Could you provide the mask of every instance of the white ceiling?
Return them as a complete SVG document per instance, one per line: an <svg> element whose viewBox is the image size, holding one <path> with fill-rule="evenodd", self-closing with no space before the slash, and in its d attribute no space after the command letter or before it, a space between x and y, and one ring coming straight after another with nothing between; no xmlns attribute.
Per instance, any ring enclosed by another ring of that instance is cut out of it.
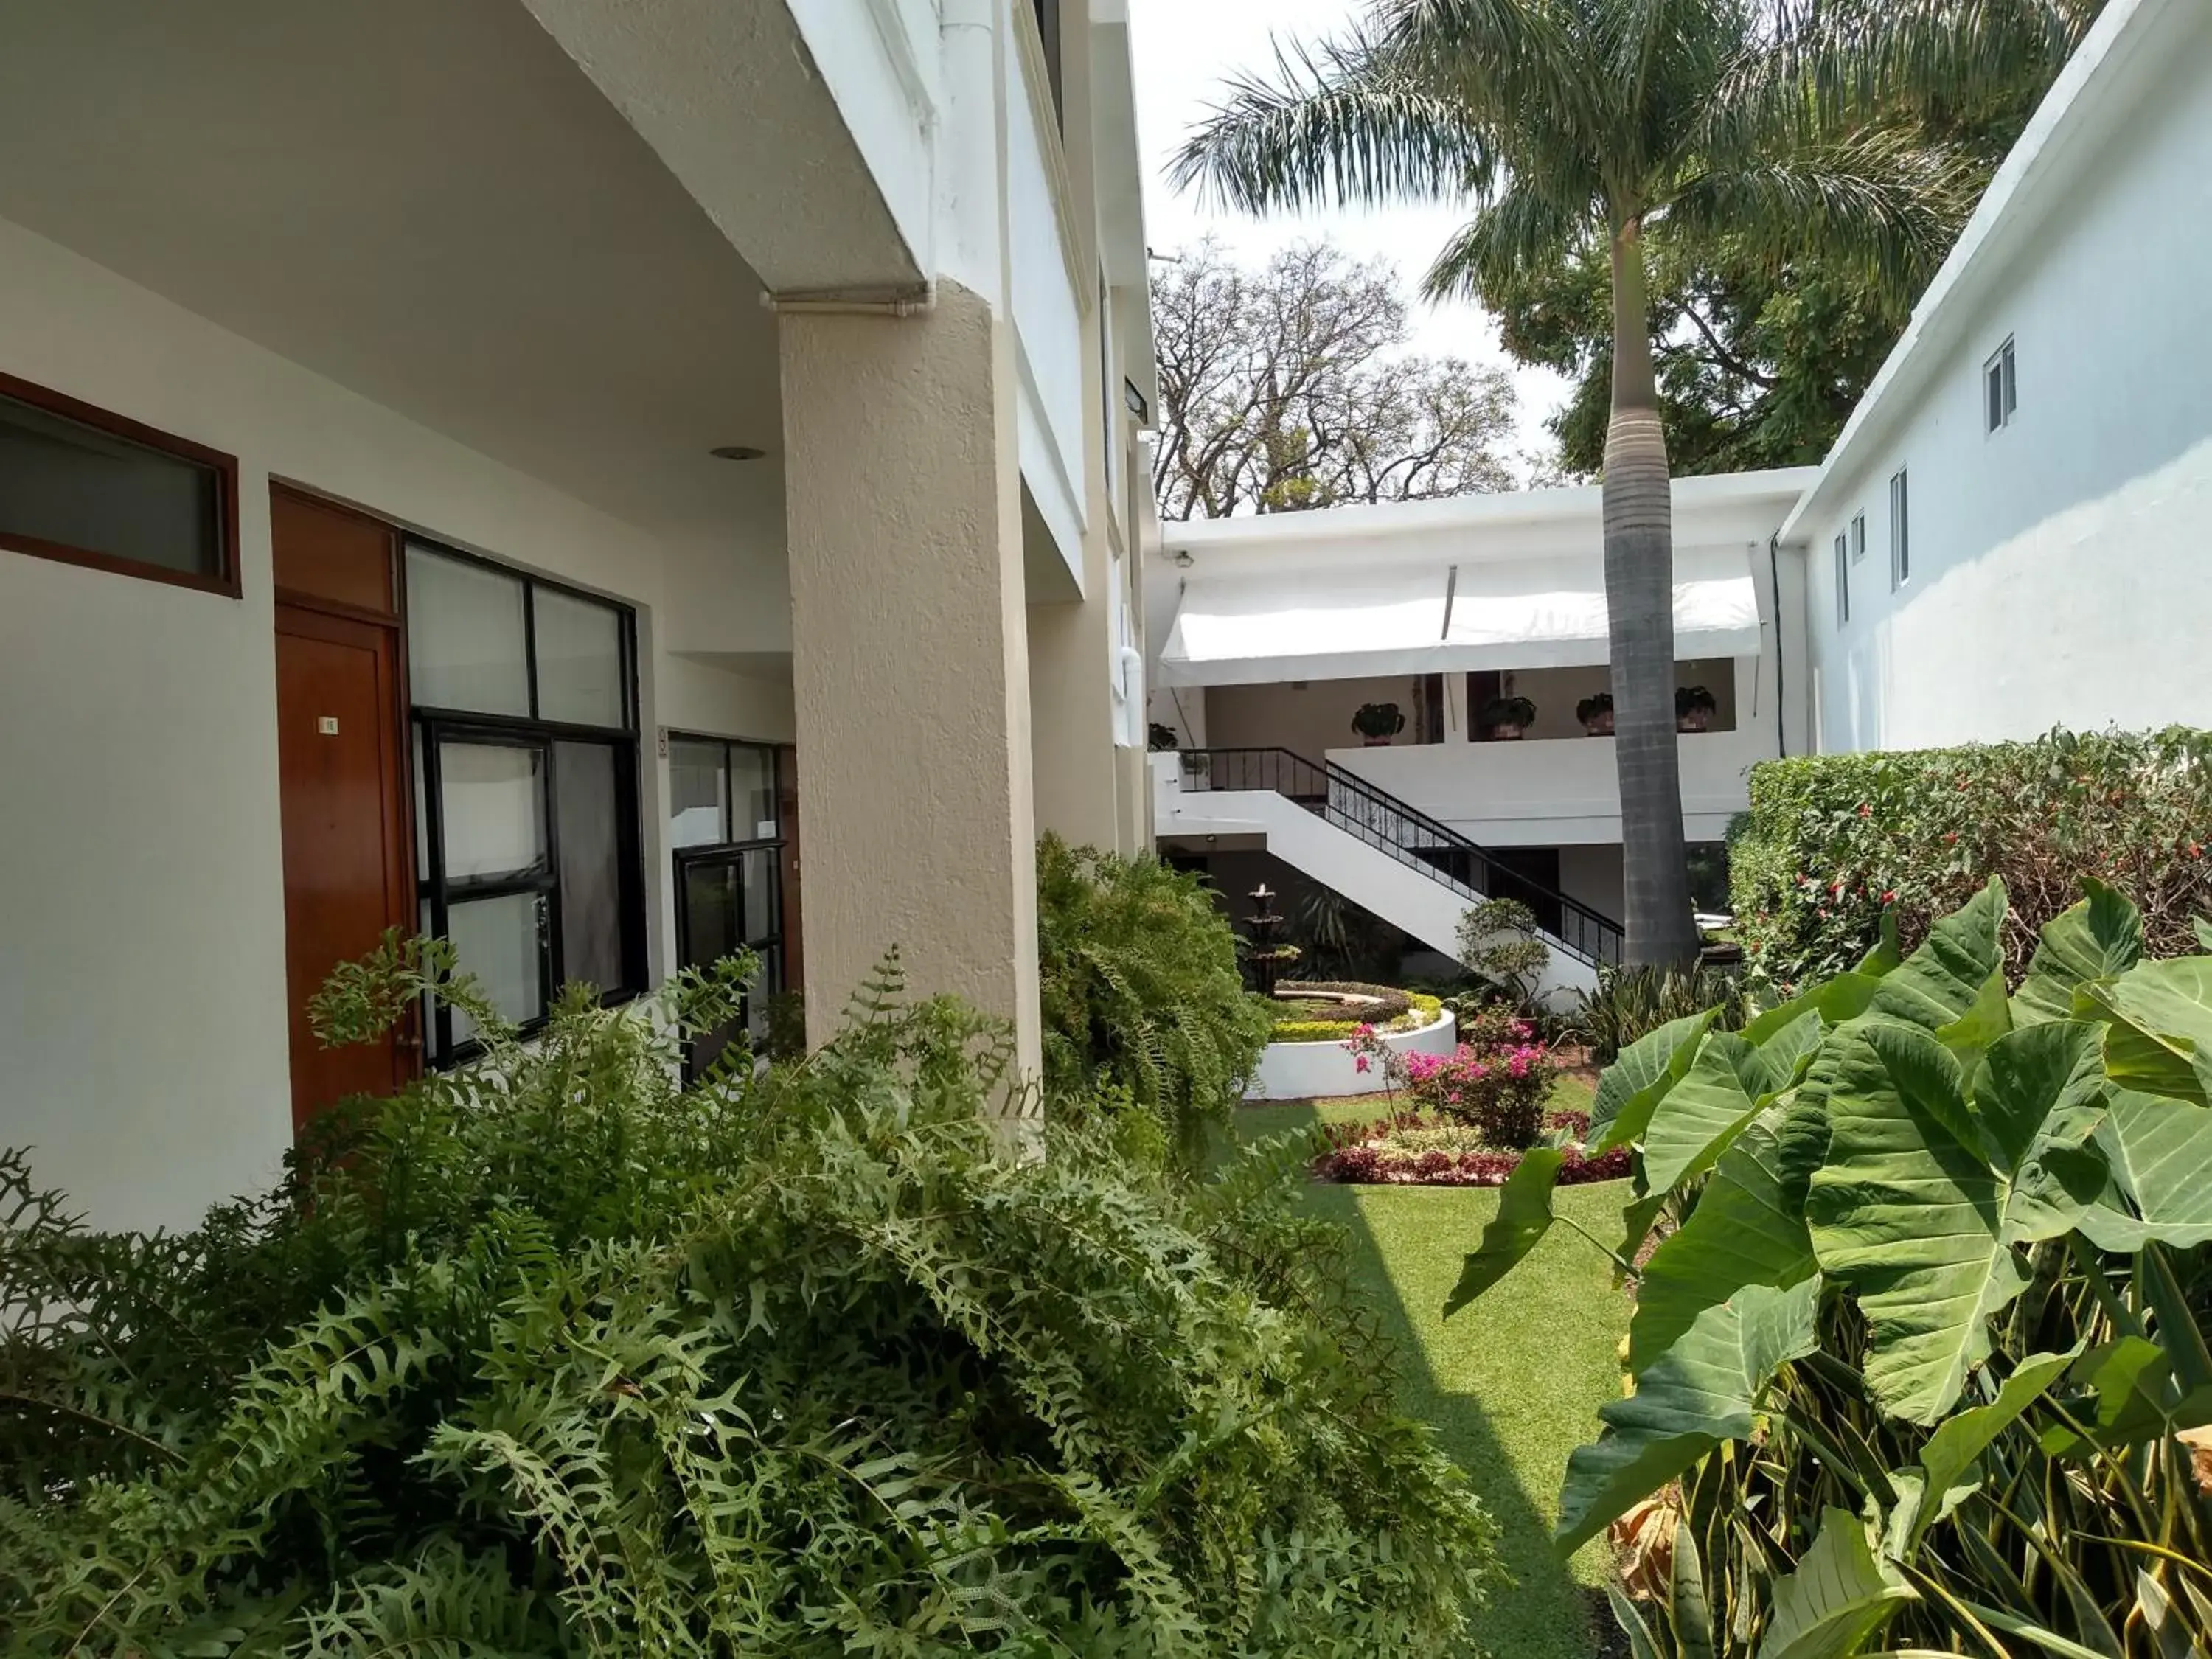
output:
<svg viewBox="0 0 2212 1659"><path fill-rule="evenodd" d="M0 214L452 437L651 530L733 540L779 557L782 538L775 332L752 272L624 121L516 0L15 0L0 11ZM767 448L771 459L734 465L706 453L726 443Z"/></svg>

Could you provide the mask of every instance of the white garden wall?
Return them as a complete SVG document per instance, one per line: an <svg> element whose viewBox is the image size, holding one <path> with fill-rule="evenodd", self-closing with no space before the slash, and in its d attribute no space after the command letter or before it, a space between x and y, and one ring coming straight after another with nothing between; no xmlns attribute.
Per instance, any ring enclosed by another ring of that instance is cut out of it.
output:
<svg viewBox="0 0 2212 1659"><path fill-rule="evenodd" d="M1357 1058L1340 1042L1270 1043L1264 1051L1260 1067L1246 1091L1247 1100L1299 1100L1381 1093L1388 1085L1388 1077L1378 1064L1360 1071ZM1394 1054L1450 1055L1457 1046L1455 1022L1449 1012L1430 1024L1414 1030L1385 1035L1382 1041Z"/></svg>

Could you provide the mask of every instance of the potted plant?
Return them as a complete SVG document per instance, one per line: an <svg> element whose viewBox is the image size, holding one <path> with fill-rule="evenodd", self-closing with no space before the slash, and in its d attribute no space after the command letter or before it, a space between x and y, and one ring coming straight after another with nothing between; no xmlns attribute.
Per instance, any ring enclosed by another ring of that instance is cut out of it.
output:
<svg viewBox="0 0 2212 1659"><path fill-rule="evenodd" d="M1148 748L1152 752L1174 751L1181 747L1179 735L1172 726L1153 720L1148 724Z"/></svg>
<svg viewBox="0 0 2212 1659"><path fill-rule="evenodd" d="M1534 702L1524 696L1495 696L1481 710L1480 720L1492 740L1520 740L1536 717L1537 710Z"/></svg>
<svg viewBox="0 0 2212 1659"><path fill-rule="evenodd" d="M1352 729L1363 738L1368 746L1386 746L1405 726L1407 720L1395 702L1363 704L1352 719Z"/></svg>
<svg viewBox="0 0 2212 1659"><path fill-rule="evenodd" d="M1588 736L1612 736L1615 734L1614 701L1609 690L1583 699L1577 705L1577 717Z"/></svg>
<svg viewBox="0 0 2212 1659"><path fill-rule="evenodd" d="M1674 696L1678 732L1703 732L1708 731L1717 708L1716 698L1705 685L1679 687Z"/></svg>

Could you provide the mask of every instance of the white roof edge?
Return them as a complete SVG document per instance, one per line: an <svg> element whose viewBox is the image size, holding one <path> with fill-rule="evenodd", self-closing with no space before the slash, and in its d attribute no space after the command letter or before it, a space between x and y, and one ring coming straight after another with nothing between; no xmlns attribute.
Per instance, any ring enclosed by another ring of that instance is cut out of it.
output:
<svg viewBox="0 0 2212 1659"><path fill-rule="evenodd" d="M1952 330L1965 321L1965 308L2002 270L1991 247L2002 229L2041 204L2042 188L2058 169L2070 138L2084 126L2106 85L2122 72L2133 53L2123 50L2170 9L2175 0L2111 0L2036 109L1914 311L1907 326L1861 398L1808 488L1780 529L1780 541L1802 541L1804 522L1818 510L1838 478L1888 430L1919 374L1931 373Z"/></svg>
<svg viewBox="0 0 2212 1659"><path fill-rule="evenodd" d="M1601 510L1602 490L1597 484L1509 492L1476 493L1421 501L1351 505L1306 511L1173 522L1164 526L1164 542L1168 550L1233 547L1247 544L1290 544L1355 534L1375 538L1461 528L1500 527L1514 524L1559 522L1597 515ZM1677 510L1691 511L1796 499L1819 474L1810 466L1675 478L1671 497Z"/></svg>

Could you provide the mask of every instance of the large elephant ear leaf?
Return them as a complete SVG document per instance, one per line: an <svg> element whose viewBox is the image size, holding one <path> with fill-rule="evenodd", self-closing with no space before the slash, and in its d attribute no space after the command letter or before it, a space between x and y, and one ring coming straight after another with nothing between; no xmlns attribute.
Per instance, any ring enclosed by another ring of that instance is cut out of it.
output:
<svg viewBox="0 0 2212 1659"><path fill-rule="evenodd" d="M1462 1276L1444 1304L1443 1315L1448 1319L1494 1285L1534 1248L1553 1224L1553 1194L1565 1154L1559 1148L1537 1147L1528 1150L1501 1189L1498 1212L1486 1227L1477 1249L1465 1257Z"/></svg>
<svg viewBox="0 0 2212 1659"><path fill-rule="evenodd" d="M2115 1090L2094 1138L2111 1174L2112 1190L2081 1216L2080 1229L2101 1249L2130 1255L2154 1241L2185 1249L2212 1241L2212 1111L2179 1102Z"/></svg>
<svg viewBox="0 0 2212 1659"><path fill-rule="evenodd" d="M1838 1035L1829 1047L1835 1070L1826 1101L1829 1135L1826 1164L1813 1175L1807 1206L1813 1244L1822 1271L1851 1285L1869 1322L1870 1346L1863 1369L1869 1386L1885 1414L1932 1425L1955 1404L1970 1374L1990 1353L1990 1319L2018 1295L2027 1281L2003 1236L2004 1180L1992 1168L1959 1088L1956 1062L1930 1035L1901 1025L1876 1024Z"/></svg>
<svg viewBox="0 0 2212 1659"><path fill-rule="evenodd" d="M2082 986L2083 997L2109 1022L2104 1042L2106 1068L2114 1082L2130 1090L2185 1100L2201 1108L2212 1101L2212 955L2142 962L2114 981Z"/></svg>
<svg viewBox="0 0 2212 1659"><path fill-rule="evenodd" d="M2129 1445L2212 1422L2212 1387L2185 1390L2176 1379L2171 1357L2156 1341L2130 1334L2089 1349L2072 1366L2070 1381L2088 1392L2069 1403L2069 1421L2047 1428L2041 1436L2042 1449L2053 1455L2094 1455L2100 1449Z"/></svg>
<svg viewBox="0 0 2212 1659"><path fill-rule="evenodd" d="M1642 1136L1659 1101L1686 1075L1717 1012L1710 1010L1674 1020L1642 1037L1625 1049L1601 1079L1592 1110L1590 1152L1593 1156L1626 1146Z"/></svg>
<svg viewBox="0 0 2212 1659"><path fill-rule="evenodd" d="M2021 1361L1990 1401L1955 1413L1944 1420L1921 1449L1921 1500L1904 1543L1903 1556L1906 1560L1928 1528L1947 1516L1980 1486L1976 1470L1983 1452L2028 1410L2075 1362L2081 1349L2078 1346L2064 1352L2031 1355Z"/></svg>
<svg viewBox="0 0 2212 1659"><path fill-rule="evenodd" d="M1735 1033L1714 1032L1707 1036L1685 1076L1657 1102L1642 1135L1644 1181L1650 1194L1664 1193L1686 1179L1705 1173L1759 1109L1767 1073L1759 1059L1759 1051Z"/></svg>
<svg viewBox="0 0 2212 1659"><path fill-rule="evenodd" d="M1957 1022L1972 1010L1990 979L2002 965L2002 930L2008 907L2002 881L1994 878L1961 908L1936 922L1925 940L1901 965L1879 980L1868 1006L1871 1013L1936 1030Z"/></svg>
<svg viewBox="0 0 2212 1659"><path fill-rule="evenodd" d="M1640 1277L1630 1335L1630 1370L1638 1372L1673 1346L1703 1312L1724 1303L1749 1284L1783 1289L1810 1279L1818 1271L1803 1214L1810 1175L1820 1160L1817 1137L1787 1133L1790 1114L1813 1109L1794 1101L1770 1108L1748 1127L1722 1157L1687 1221L1657 1247Z"/></svg>
<svg viewBox="0 0 2212 1659"><path fill-rule="evenodd" d="M1784 1290L1747 1287L1726 1304L1703 1311L1674 1345L1638 1375L1635 1394L1598 1408L1604 1428L1599 1441L1575 1450L1569 1461L1554 1539L1563 1554L1587 1541L1638 1501L1674 1479L1724 1440L1747 1438L1753 1431L1757 1398L1778 1366L1815 1350L1819 1280L1815 1278Z"/></svg>
<svg viewBox="0 0 2212 1659"><path fill-rule="evenodd" d="M1776 1583L1771 1620L1757 1652L1758 1659L1846 1659L1861 1652L1870 1638L1905 1603L1917 1596L1896 1568L1875 1555L1859 1518L1840 1509L1825 1510L1819 1536L1793 1571Z"/></svg>
<svg viewBox="0 0 2212 1659"><path fill-rule="evenodd" d="M2051 919L2043 930L2027 975L2014 998L2014 1022L2020 1025L2072 1018L2075 994L2087 985L2118 976L2136 966L2144 955L2142 915L2130 900L2094 878L2084 879L2085 899Z"/></svg>
<svg viewBox="0 0 2212 1659"><path fill-rule="evenodd" d="M1877 943L1869 951L1853 971L1868 978L1879 979L1899 966L1904 959L1900 947L1896 915L1893 909L1885 908L1881 917Z"/></svg>

